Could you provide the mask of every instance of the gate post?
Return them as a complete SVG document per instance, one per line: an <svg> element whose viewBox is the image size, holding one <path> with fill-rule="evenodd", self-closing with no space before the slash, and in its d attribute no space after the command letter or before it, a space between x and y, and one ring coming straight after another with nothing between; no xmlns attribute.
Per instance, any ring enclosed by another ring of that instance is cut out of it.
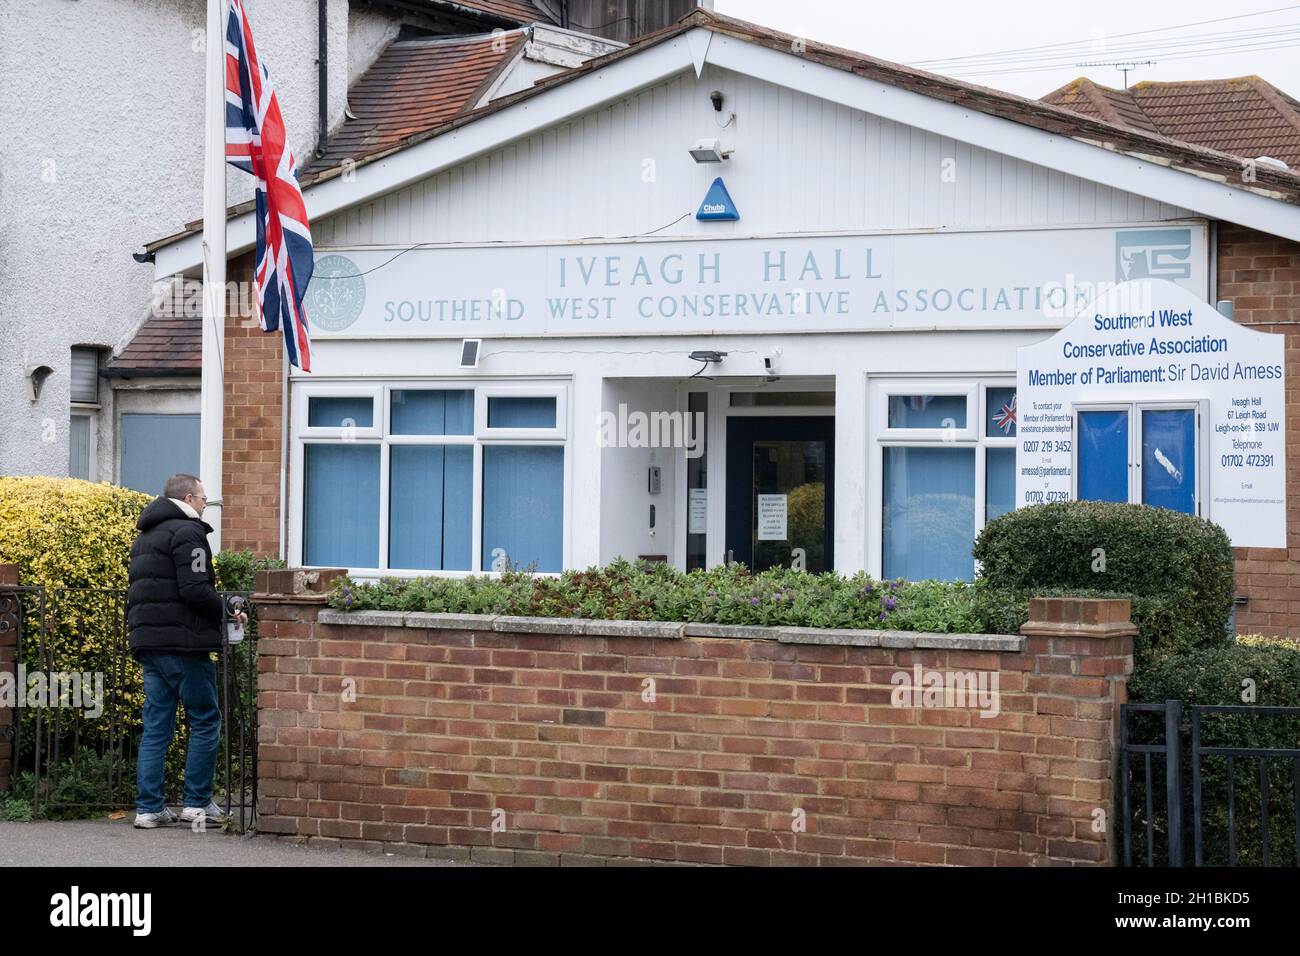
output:
<svg viewBox="0 0 1300 956"><path fill-rule="evenodd" d="M16 592L6 591L6 585L18 586L18 566L14 564L0 564L0 792L9 788L14 768L18 728L16 695L23 690L17 686L17 639L21 613ZM2 692L5 684L10 686L14 695L13 706L7 706L6 695Z"/></svg>
<svg viewBox="0 0 1300 956"><path fill-rule="evenodd" d="M1183 843L1181 769L1181 702L1177 700L1167 700L1165 711L1166 783L1167 793L1169 841L1169 866L1180 868L1183 864Z"/></svg>

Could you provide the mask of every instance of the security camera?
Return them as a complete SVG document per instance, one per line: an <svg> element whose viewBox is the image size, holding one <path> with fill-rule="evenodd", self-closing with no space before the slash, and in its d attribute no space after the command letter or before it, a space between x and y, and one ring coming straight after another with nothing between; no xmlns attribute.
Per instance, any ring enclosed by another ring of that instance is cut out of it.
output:
<svg viewBox="0 0 1300 956"><path fill-rule="evenodd" d="M763 358L764 372L770 376L776 376L779 372L779 361L782 351L779 346L770 350Z"/></svg>

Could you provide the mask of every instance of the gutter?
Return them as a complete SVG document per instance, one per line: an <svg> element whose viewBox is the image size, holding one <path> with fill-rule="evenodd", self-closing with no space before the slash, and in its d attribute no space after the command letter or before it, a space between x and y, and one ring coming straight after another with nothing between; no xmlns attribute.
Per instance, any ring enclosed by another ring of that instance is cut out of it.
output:
<svg viewBox="0 0 1300 956"><path fill-rule="evenodd" d="M318 24L318 138L314 154L318 159L324 155L328 132L328 0L317 0Z"/></svg>

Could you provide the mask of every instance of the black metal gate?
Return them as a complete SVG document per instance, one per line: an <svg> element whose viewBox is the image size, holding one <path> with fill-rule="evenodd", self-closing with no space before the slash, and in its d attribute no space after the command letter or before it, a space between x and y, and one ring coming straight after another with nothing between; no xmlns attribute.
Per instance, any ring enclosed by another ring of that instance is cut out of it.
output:
<svg viewBox="0 0 1300 956"><path fill-rule="evenodd" d="M1300 866L1300 707L1240 705L1187 705L1174 699L1163 703L1131 703L1121 707L1120 795L1123 865L1128 866Z"/></svg>
<svg viewBox="0 0 1300 956"><path fill-rule="evenodd" d="M0 589L0 633L13 628L18 633L14 686L19 696L15 710L12 794L30 798L33 817L51 818L85 816L91 811L135 808L135 764L142 727L143 683L140 665L128 653L125 589L53 589L7 585ZM242 833L255 825L257 724L256 612L247 593L222 591L228 620L231 598L243 599L251 617L242 643L224 643L218 655L218 687L222 716L222 737L214 780L215 801L229 814L232 828ZM167 803L179 804L186 724L178 718L178 730L168 754Z"/></svg>

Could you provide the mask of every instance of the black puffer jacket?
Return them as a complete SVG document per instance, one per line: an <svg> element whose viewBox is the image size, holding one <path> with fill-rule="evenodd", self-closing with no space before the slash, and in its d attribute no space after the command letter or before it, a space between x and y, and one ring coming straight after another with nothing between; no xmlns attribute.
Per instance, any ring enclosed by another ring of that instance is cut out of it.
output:
<svg viewBox="0 0 1300 956"><path fill-rule="evenodd" d="M142 652L197 653L220 649L223 601L216 590L212 556L206 535L213 530L205 521L187 516L169 497L159 497L147 505L136 523L140 533L131 547L127 604L130 650L138 660Z"/></svg>

